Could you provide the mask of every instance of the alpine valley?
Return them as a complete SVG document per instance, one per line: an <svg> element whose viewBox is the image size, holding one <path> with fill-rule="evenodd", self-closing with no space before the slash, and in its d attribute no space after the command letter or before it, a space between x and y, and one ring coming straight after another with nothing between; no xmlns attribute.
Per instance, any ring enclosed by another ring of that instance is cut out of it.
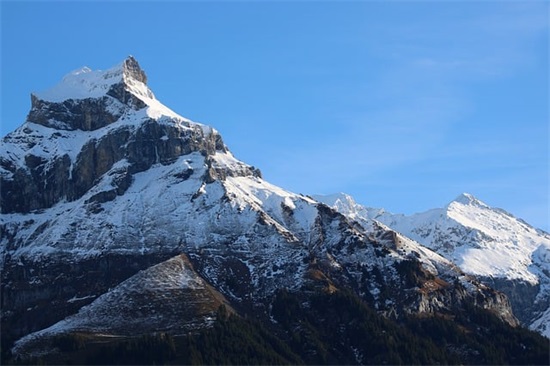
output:
<svg viewBox="0 0 550 366"><path fill-rule="evenodd" d="M527 328L549 335L549 235L465 194L446 208L408 217L362 207L346 196L312 198L287 191L264 180L258 169L235 159L215 129L183 118L159 102L147 85L147 77L133 56L105 72L83 68L69 74L50 90L31 95L31 109L24 124L3 138L0 147L0 236L2 363L104 364L549 364L549 339Z"/></svg>

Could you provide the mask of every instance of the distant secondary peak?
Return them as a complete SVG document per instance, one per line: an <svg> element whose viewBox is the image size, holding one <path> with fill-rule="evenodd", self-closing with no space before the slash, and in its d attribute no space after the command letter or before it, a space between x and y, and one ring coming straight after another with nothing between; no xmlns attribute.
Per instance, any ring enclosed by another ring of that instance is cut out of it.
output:
<svg viewBox="0 0 550 366"><path fill-rule="evenodd" d="M323 202L327 204L334 205L339 204L337 203L355 204L355 202L351 196L345 193L341 192L337 193L323 196Z"/></svg>

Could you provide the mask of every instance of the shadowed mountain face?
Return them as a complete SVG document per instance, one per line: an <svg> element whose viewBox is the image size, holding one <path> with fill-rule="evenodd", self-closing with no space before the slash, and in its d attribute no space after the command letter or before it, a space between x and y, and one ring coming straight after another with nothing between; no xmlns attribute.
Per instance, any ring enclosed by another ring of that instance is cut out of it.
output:
<svg viewBox="0 0 550 366"><path fill-rule="evenodd" d="M50 327L31 334L16 344L15 353L23 355L32 355L33 350L42 348L48 341L60 335L69 333L98 334L111 334L128 337L138 334L150 334L160 332L168 332L172 334L183 334L209 327L215 321L217 312L221 305L231 309L224 296L207 284L194 270L187 257L182 254L148 268L129 278L96 299L90 304L79 309L78 313L68 317ZM79 298L72 298L68 302L76 302Z"/></svg>
<svg viewBox="0 0 550 366"><path fill-rule="evenodd" d="M62 334L78 332L124 336L165 332L176 335L211 327L222 303L232 312L252 316L276 327L270 311L279 289L301 294L347 291L371 306L378 315L398 320L413 316L451 316L469 306L488 310L510 326L518 325L505 295L477 282L444 257L377 222L360 223L307 196L291 193L262 179L259 170L234 158L215 129L185 119L158 102L146 84L147 78L134 58L129 58L110 70L95 71L85 68L69 74L55 88L32 96L32 109L24 125L1 140L0 151L1 206L0 225L0 253L2 273L2 339L15 342L15 355L30 356L48 352L49 338Z"/></svg>

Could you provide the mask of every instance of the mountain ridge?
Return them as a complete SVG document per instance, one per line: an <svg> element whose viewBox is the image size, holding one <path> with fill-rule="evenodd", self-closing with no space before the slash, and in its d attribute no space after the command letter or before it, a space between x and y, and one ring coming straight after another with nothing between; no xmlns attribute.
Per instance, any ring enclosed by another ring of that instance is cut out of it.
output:
<svg viewBox="0 0 550 366"><path fill-rule="evenodd" d="M373 209L359 205L347 194L314 197L361 222L378 221L443 255L461 268L464 272L476 276L483 282L505 292L513 300L514 308L524 322L550 338L548 318L545 314L550 306L550 268L546 259L550 244L550 235L544 231L533 227L502 209L491 207L470 194L463 193L442 208L410 215L394 214L378 209ZM517 289L526 287L523 291Z"/></svg>

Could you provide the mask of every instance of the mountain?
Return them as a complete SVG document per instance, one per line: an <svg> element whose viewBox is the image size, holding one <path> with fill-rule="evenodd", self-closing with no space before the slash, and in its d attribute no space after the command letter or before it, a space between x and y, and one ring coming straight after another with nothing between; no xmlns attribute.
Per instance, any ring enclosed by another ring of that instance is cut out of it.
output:
<svg viewBox="0 0 550 366"><path fill-rule="evenodd" d="M236 333L272 351L265 360L300 360L304 362L345 362L351 354L359 364L371 347L354 344L344 322L338 339L308 314L319 298L326 305L317 309L320 317L340 309L337 299L358 305L353 308L366 319L376 319L378 340L384 340L391 327L402 340L387 348L376 346L381 354L374 362L402 357L411 362L450 362L445 355L410 358L405 342L427 342L433 349L440 336L403 331L404 323L420 324L426 317L451 327L448 350L459 362L490 362L501 358L510 362L512 355L492 351L497 342L481 333L498 328L523 340L527 355L544 356L544 343L520 329L505 295L464 274L457 266L435 252L373 220L367 228L310 197L289 192L262 179L260 171L234 158L216 129L183 118L159 102L147 85L147 76L132 56L110 69L97 72L85 67L66 75L57 87L31 96L32 107L24 124L0 142L0 252L2 307L2 353L17 360L45 357L37 362L88 363L80 358L107 343L115 348L95 352L94 357L103 352L126 355L124 349L146 349L160 344L172 349L167 340L175 336L180 347L197 352L195 337L218 340ZM466 346L460 342L462 332L475 332L477 341ZM238 358L241 346L231 350L238 361L252 364L255 359ZM79 351L67 360L54 359L71 350ZM145 341L117 348L125 340L136 342L146 336ZM332 354L336 341L343 350ZM475 325L476 316L488 325ZM459 319L460 328L450 324ZM261 326L245 319L257 319ZM87 348L80 349L82 338Z"/></svg>
<svg viewBox="0 0 550 366"><path fill-rule="evenodd" d="M465 273L475 276L478 280L507 294L510 299L514 313L524 324L550 338L550 234L535 228L501 209L491 207L469 194L463 193L443 208L411 215L392 214L380 209L367 208L356 203L350 196L343 194L314 197L349 217L362 223L379 222L435 251L459 266Z"/></svg>

